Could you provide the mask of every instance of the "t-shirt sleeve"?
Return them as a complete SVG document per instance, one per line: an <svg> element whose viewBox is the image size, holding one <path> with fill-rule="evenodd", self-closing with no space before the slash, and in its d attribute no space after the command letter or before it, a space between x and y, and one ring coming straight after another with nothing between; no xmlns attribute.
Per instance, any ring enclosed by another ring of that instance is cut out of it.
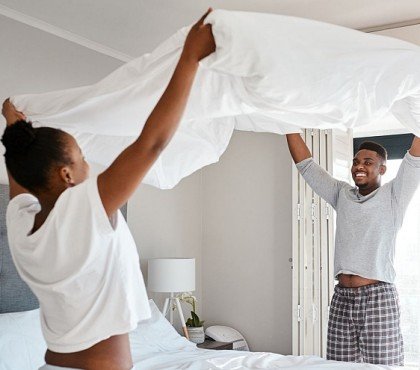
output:
<svg viewBox="0 0 420 370"><path fill-rule="evenodd" d="M308 184L315 192L335 209L337 204L339 193L342 187L349 184L335 179L326 171L320 166L314 162L312 158L308 158L296 164L298 170Z"/></svg>
<svg viewBox="0 0 420 370"><path fill-rule="evenodd" d="M395 202L399 223L402 223L403 218L407 208L417 189L420 182L420 157L416 157L407 152L402 162L395 178L391 181L393 201Z"/></svg>
<svg viewBox="0 0 420 370"><path fill-rule="evenodd" d="M32 195L28 193L23 193L16 196L9 201L7 213L11 215L15 215L21 212L31 212L35 213L39 212L40 208L38 200Z"/></svg>
<svg viewBox="0 0 420 370"><path fill-rule="evenodd" d="M8 205L6 215L6 223L8 232L9 244L16 237L20 234L24 234L28 235L32 230L34 225L33 223L34 217L40 210L40 206L37 198L32 195L28 193L23 193L11 199Z"/></svg>

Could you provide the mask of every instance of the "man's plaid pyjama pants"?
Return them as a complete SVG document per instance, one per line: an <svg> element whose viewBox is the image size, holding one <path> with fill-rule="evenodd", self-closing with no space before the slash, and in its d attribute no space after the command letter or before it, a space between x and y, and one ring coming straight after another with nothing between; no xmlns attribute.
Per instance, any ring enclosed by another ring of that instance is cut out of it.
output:
<svg viewBox="0 0 420 370"><path fill-rule="evenodd" d="M394 285L389 283L379 282L381 283L355 288L346 288L336 285L330 308L328 328L327 359L339 361L358 362L387 365L403 365L404 360L403 349L403 341L400 328L400 314L398 294Z"/></svg>

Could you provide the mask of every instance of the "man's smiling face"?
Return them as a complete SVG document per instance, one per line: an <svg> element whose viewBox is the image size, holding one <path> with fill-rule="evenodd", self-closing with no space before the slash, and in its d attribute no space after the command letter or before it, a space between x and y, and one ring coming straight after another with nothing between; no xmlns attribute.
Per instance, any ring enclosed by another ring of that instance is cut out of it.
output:
<svg viewBox="0 0 420 370"><path fill-rule="evenodd" d="M381 176L386 172L386 167L383 160L375 151L364 149L358 151L353 159L353 164L351 169L352 177L356 185L363 195L363 190L368 191L367 194L377 188L381 185Z"/></svg>

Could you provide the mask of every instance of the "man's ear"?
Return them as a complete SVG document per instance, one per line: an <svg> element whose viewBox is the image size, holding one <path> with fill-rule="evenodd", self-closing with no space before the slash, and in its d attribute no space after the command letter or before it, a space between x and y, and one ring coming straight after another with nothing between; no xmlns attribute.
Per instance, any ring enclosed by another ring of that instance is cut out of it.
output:
<svg viewBox="0 0 420 370"><path fill-rule="evenodd" d="M72 171L68 166L63 166L65 167L61 167L59 171L60 175L60 177L64 183L65 183L69 186L73 186L74 184L74 180L73 176Z"/></svg>
<svg viewBox="0 0 420 370"><path fill-rule="evenodd" d="M382 177L386 172L387 168L386 165L380 165L379 172Z"/></svg>

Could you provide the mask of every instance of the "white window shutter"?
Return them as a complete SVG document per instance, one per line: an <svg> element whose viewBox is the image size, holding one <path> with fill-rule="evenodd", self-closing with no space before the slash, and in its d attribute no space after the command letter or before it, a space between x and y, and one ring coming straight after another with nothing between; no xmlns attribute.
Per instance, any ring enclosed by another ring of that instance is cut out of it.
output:
<svg viewBox="0 0 420 370"><path fill-rule="evenodd" d="M325 357L329 303L332 296L334 287L333 264L333 257L335 217L331 206L314 193L299 174L293 165L293 309L293 355L317 355ZM333 130L305 130L303 137L313 156L314 161L324 168L335 177L341 180L351 181L350 168L352 161L352 133Z"/></svg>

